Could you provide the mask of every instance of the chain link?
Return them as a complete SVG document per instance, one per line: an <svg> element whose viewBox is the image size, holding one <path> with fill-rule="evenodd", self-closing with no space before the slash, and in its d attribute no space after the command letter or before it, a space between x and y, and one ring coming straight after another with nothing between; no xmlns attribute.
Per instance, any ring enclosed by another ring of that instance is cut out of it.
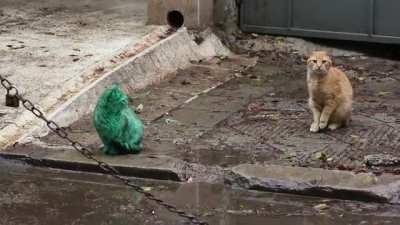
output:
<svg viewBox="0 0 400 225"><path fill-rule="evenodd" d="M162 206L170 212L187 219L193 224L200 225L209 225L209 223L202 221L198 219L194 215L188 214L174 206L165 202L162 200L157 198L152 194L146 191L141 187L136 185L130 180L126 177L122 176L120 172L115 168L108 164L103 161L96 159L94 155L93 151L85 147L80 143L73 140L65 130L52 120L48 120L44 115L44 113L40 110L30 101L26 99L20 95L18 90L11 82L1 75L0 76L0 84L6 89L7 93L14 91L14 95L21 101L25 109L31 112L38 118L44 121L49 129L61 138L68 141L74 149L80 153L84 157L97 163L98 167L102 169L105 172L137 192L142 194L148 199Z"/></svg>

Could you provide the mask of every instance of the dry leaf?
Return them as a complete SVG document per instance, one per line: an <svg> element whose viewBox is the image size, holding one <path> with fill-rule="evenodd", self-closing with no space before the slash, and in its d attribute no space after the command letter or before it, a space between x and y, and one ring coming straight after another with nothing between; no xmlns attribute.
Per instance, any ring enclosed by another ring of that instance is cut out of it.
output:
<svg viewBox="0 0 400 225"><path fill-rule="evenodd" d="M136 108L136 113L139 113L143 112L144 106L143 104L139 104Z"/></svg>
<svg viewBox="0 0 400 225"><path fill-rule="evenodd" d="M391 92L379 92L378 95L379 96L383 97L386 96L390 95L393 93Z"/></svg>
<svg viewBox="0 0 400 225"><path fill-rule="evenodd" d="M329 205L328 205L324 203L323 204L319 204L315 206L314 205L314 209L322 211L320 210L324 210L329 209Z"/></svg>
<svg viewBox="0 0 400 225"><path fill-rule="evenodd" d="M154 188L150 187L142 187L143 191L148 192L149 192Z"/></svg>
<svg viewBox="0 0 400 225"><path fill-rule="evenodd" d="M328 158L326 154L322 152L318 152L314 154L315 158L315 159L320 160L324 162L326 162Z"/></svg>

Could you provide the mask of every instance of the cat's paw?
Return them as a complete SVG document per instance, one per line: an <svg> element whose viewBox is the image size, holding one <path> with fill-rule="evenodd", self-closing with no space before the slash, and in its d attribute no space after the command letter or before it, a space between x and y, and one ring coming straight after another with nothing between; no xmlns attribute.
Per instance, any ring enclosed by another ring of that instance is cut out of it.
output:
<svg viewBox="0 0 400 225"><path fill-rule="evenodd" d="M335 130L339 128L341 126L338 124L329 124L328 129L331 130Z"/></svg>
<svg viewBox="0 0 400 225"><path fill-rule="evenodd" d="M326 128L328 126L328 122L326 121L320 121L319 125L319 129L322 130Z"/></svg>
<svg viewBox="0 0 400 225"><path fill-rule="evenodd" d="M319 124L317 123L312 123L310 128L310 132L311 132L315 133L319 131Z"/></svg>

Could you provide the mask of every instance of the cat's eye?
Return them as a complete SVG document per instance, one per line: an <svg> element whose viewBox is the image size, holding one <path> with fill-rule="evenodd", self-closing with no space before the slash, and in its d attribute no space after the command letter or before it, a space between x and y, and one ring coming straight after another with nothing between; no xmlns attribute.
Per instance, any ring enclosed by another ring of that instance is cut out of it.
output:
<svg viewBox="0 0 400 225"><path fill-rule="evenodd" d="M323 65L324 64L328 62L325 60L322 61Z"/></svg>
<svg viewBox="0 0 400 225"><path fill-rule="evenodd" d="M316 64L317 62L317 60L312 60L312 62Z"/></svg>

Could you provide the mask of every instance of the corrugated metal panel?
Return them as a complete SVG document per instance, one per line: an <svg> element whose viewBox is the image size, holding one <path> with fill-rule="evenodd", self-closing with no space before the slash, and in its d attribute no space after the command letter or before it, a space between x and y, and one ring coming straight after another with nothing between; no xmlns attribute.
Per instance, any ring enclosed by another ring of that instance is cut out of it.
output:
<svg viewBox="0 0 400 225"><path fill-rule="evenodd" d="M241 27L244 32L251 32L286 35L338 39L352 40L389 43L396 43L400 44L400 25L397 24L400 20L400 0L242 0L241 9Z"/></svg>

